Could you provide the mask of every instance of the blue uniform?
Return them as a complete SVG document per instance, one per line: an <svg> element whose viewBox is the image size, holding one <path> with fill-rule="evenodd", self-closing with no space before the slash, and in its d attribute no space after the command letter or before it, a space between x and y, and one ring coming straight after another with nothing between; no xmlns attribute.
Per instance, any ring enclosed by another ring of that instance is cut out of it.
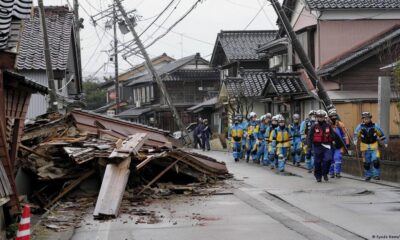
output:
<svg viewBox="0 0 400 240"><path fill-rule="evenodd" d="M212 134L211 129L208 125L204 125L204 126L201 131L202 141L203 145L202 143L203 152L205 150L210 150L210 139Z"/></svg>
<svg viewBox="0 0 400 240"><path fill-rule="evenodd" d="M301 159L302 145L301 133L300 128L300 123L294 123L289 126L289 128L292 138L292 143L291 152L293 164L299 164Z"/></svg>
<svg viewBox="0 0 400 240"><path fill-rule="evenodd" d="M242 124L236 123L234 125L233 124L229 130L228 134L228 138L231 143L232 143L233 151L233 157L235 161L238 161L240 157L240 153L242 150L242 140L244 132L244 130L241 125Z"/></svg>
<svg viewBox="0 0 400 240"><path fill-rule="evenodd" d="M329 174L333 177L336 173L336 175L340 175L341 171L342 161L342 148L340 147L335 147L333 150L333 158L332 165L331 163ZM342 145L346 144L347 138L344 129L338 125L339 126L334 126L334 128L336 135L341 141L340 145Z"/></svg>
<svg viewBox="0 0 400 240"><path fill-rule="evenodd" d="M239 154L239 159L243 159L245 154L247 137L247 132L248 122L246 121L242 121L240 124L243 130L244 130L244 134L242 140L242 146L241 150Z"/></svg>
<svg viewBox="0 0 400 240"><path fill-rule="evenodd" d="M251 121L248 123L247 132L247 146L246 144L247 150L246 157L246 161L249 161L251 155L253 161L256 161L256 153L257 153L254 149L257 139L257 137L259 126L257 121Z"/></svg>
<svg viewBox="0 0 400 240"><path fill-rule="evenodd" d="M266 132L269 132L269 125L270 124L260 123L259 127L259 131L257 135L258 143L256 159L256 161L260 161L263 160L265 155L269 155L265 152L266 145L267 143L265 137Z"/></svg>
<svg viewBox="0 0 400 240"><path fill-rule="evenodd" d="M314 125L315 121L310 119L305 119L301 124L300 129L301 137L303 144L303 153L305 153L306 155L305 160L306 167L310 172L314 167L314 156L312 153L310 157L310 155L306 154L309 150L312 152L313 151L312 146L307 144L307 137L310 130L313 125Z"/></svg>
<svg viewBox="0 0 400 240"><path fill-rule="evenodd" d="M365 175L367 178L374 177L380 177L380 161L379 163L380 156L378 140L383 140L386 145L388 141L379 125L372 122L368 124L361 123L363 124L358 125L355 131L354 136L355 139L360 139L360 149L364 156L364 163Z"/></svg>
<svg viewBox="0 0 400 240"><path fill-rule="evenodd" d="M277 161L279 171L284 173L285 168L285 164L289 151L291 143L291 135L289 130L286 126L280 127L282 126L278 126L272 131L271 136L271 152L276 155L272 163L276 165L275 159L278 157L278 163Z"/></svg>
<svg viewBox="0 0 400 240"><path fill-rule="evenodd" d="M271 148L271 144L270 137L272 140L271 135L272 131L278 126L274 125L271 124L268 128L264 135L265 141L264 156L263 161L263 165L266 166L270 165L272 160L274 159L272 156Z"/></svg>
<svg viewBox="0 0 400 240"><path fill-rule="evenodd" d="M331 163L332 159L332 155L333 143L335 139L335 133L332 127L324 121L322 122L317 122L312 126L308 135L308 140L307 142L308 146L312 146L315 163L314 170L314 174L317 180L321 182L322 175L327 181L327 177ZM311 154L311 149L308 149L307 156L309 159Z"/></svg>

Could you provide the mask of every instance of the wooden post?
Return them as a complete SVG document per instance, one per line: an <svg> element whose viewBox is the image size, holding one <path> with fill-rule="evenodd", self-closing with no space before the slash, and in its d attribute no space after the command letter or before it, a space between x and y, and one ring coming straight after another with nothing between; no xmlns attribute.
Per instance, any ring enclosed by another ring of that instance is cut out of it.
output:
<svg viewBox="0 0 400 240"><path fill-rule="evenodd" d="M383 77L379 77L378 96L378 109L379 123L387 138L389 141L390 131L390 110L391 88L391 77L389 76L381 76Z"/></svg>
<svg viewBox="0 0 400 240"><path fill-rule="evenodd" d="M57 100L56 95L56 91L54 81L54 75L52 67L51 56L49 42L48 38L46 22L45 17L45 12L43 2L43 0L38 0L39 10L40 21L43 38L44 49L46 66L46 71L48 80L48 84L50 89L50 96L49 101L48 112L55 112L58 110L58 106L56 105L55 104Z"/></svg>

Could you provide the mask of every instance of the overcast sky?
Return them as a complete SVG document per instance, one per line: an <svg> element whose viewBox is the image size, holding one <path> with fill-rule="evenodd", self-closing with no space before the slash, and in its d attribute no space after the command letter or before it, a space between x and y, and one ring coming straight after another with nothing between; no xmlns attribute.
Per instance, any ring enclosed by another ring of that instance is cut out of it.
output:
<svg viewBox="0 0 400 240"><path fill-rule="evenodd" d="M148 49L148 52L152 58L166 52L170 57L179 58L199 52L204 58L209 59L218 33L222 30L244 30L248 25L247 30L267 30L276 29L276 16L272 7L267 0L204 0L193 11L168 34ZM105 31L106 19L100 20L95 28L88 15L94 15L103 10L107 9L112 0L79 0L81 7L79 12L84 21L84 28L81 32L82 64L84 76L92 75L98 70L96 77L114 76L114 65L109 59L109 52L112 48L112 29ZM190 9L197 0L175 0L172 5L153 26L144 33L141 38L145 45L165 32L164 28L168 28ZM172 0L126 0L122 3L127 11L137 9L136 14L143 17L136 29L140 34ZM66 5L69 1L72 5L73 0L44 0L44 5ZM129 70L130 64L119 57L119 73ZM132 38L131 34L122 35L118 29L118 40L125 43ZM126 59L132 64L143 63L143 59L133 56ZM161 24L172 11L172 13L166 22L158 29L157 25ZM259 11L263 5L263 11Z"/></svg>

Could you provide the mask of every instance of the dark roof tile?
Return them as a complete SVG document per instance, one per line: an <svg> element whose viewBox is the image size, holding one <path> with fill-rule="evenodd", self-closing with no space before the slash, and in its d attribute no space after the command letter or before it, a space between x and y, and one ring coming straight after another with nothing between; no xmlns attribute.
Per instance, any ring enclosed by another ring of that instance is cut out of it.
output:
<svg viewBox="0 0 400 240"><path fill-rule="evenodd" d="M308 6L312 9L400 9L400 0L306 0Z"/></svg>

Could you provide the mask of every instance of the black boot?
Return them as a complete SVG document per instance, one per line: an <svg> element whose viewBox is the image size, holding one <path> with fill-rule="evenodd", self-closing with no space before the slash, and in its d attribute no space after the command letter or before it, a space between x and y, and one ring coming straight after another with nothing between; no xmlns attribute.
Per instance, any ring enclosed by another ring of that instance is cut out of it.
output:
<svg viewBox="0 0 400 240"><path fill-rule="evenodd" d="M328 175L324 175L323 177L325 182L326 181L327 182L329 180Z"/></svg>

